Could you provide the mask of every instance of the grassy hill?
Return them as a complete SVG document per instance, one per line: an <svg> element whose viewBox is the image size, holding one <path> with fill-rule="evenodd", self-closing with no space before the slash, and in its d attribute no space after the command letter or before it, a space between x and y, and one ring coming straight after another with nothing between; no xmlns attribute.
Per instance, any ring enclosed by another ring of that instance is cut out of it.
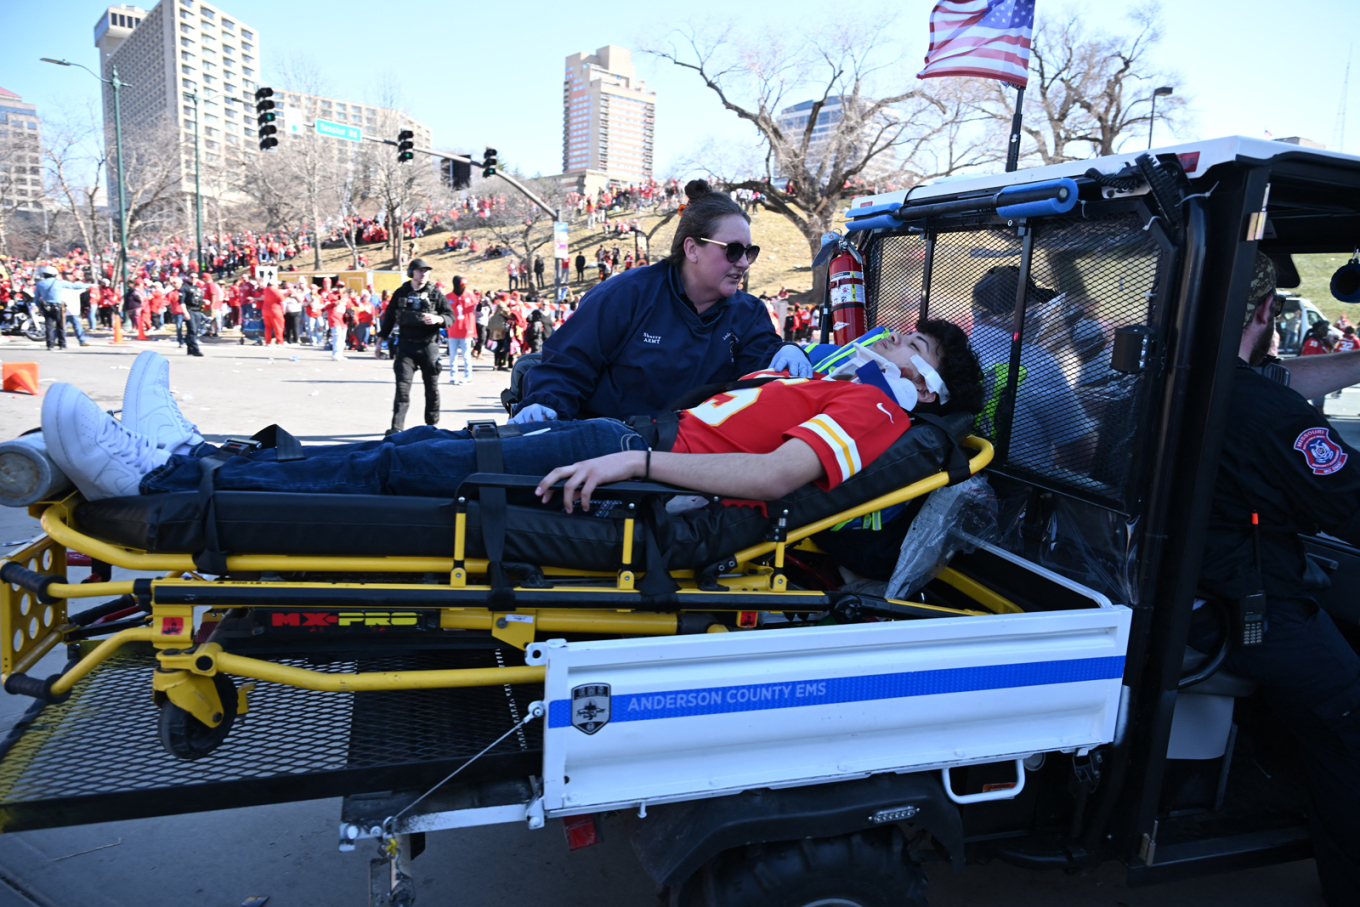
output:
<svg viewBox="0 0 1360 907"><path fill-rule="evenodd" d="M758 263L752 268L749 289L753 294L774 293L785 287L797 295L812 288L811 256L803 237L788 220L771 212L759 212L753 217L752 240L763 249ZM444 251L442 247L449 233L438 233L416 240L419 253L434 265L434 277L449 285L453 276L460 273L471 286L480 290L508 288L505 259L483 260L480 253ZM1329 293L1331 274L1349 259L1345 254L1316 254L1294 256L1303 283L1295 292L1309 299L1333 321L1344 311L1352 322L1360 321L1360 307L1338 302ZM632 235L603 234L599 229L589 230L583 220L572 224L570 246L572 260L579 250L593 263L596 249L603 244L610 248L617 244L624 253L634 248ZM676 222L673 217L651 240L653 262L668 253ZM459 236L466 231L483 248L496 239L488 228L472 228L475 218L463 218L457 224ZM322 250L324 268L344 269L350 264L347 249ZM383 267L385 253L382 246L363 247L372 265ZM653 228L663 217L657 213L640 215L644 233ZM594 283L594 271L588 270L588 283L571 287L577 292Z"/></svg>
<svg viewBox="0 0 1360 907"><path fill-rule="evenodd" d="M760 212L753 216L752 242L762 247L761 257L751 271L749 289L753 294L774 293L785 287L796 294L812 287L811 258L806 241L787 219L769 212ZM418 253L434 266L433 277L449 285L454 274L462 275L470 286L479 290L507 289L506 258L483 260L481 252L448 252L442 248L450 233L436 233L416 240ZM572 224L570 234L570 258L582 251L593 264L596 249L602 244L611 249L617 245L623 255L634 248L634 237L630 234L605 234L598 228L590 230L583 219ZM456 235L468 234L483 249L497 240L488 228L474 228L476 218L464 217L455 224ZM669 253L677 219L673 218L651 238L651 261L655 261ZM348 269L350 262L348 249L322 249L323 269ZM359 247L366 254L371 266L384 267L390 262L382 245ZM639 218L644 234L656 226L662 215L643 213ZM595 271L587 269L587 284L572 284L573 290L578 291L594 283ZM306 268L309 260L305 257L297 263Z"/></svg>

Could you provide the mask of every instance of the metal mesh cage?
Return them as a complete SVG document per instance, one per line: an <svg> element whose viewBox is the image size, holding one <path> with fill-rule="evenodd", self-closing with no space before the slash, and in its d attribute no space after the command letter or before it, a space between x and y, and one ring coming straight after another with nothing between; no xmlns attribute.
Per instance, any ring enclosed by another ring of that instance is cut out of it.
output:
<svg viewBox="0 0 1360 907"><path fill-rule="evenodd" d="M429 783L469 758L512 727L542 695L542 685L347 693L316 692L260 681L249 697L249 713L238 721L221 747L205 758L184 762L166 753L160 745L149 681L157 663L149 647L129 646L112 657L76 687L68 703L47 706L15 727L0 763L0 805L18 828L117 818L106 811L128 809L128 795L135 796L137 815L152 815L256 802L277 802ZM331 673L497 667L512 662L498 650L423 651L399 657L338 659L319 664L308 658L279 658L277 662ZM542 726L535 721L500 743L481 762L540 753Z"/></svg>
<svg viewBox="0 0 1360 907"><path fill-rule="evenodd" d="M1135 212L1044 220L1035 224L1023 339L1016 362L1011 362L1015 296L1025 247L1015 228L971 227L935 234L926 314L955 322L967 331L984 371L985 402L976 430L1006 450L1007 459L993 467L1126 508L1135 453L1131 444L1141 412L1146 376L1127 376L1108 367L1115 329L1151 322L1160 252ZM870 323L895 328L908 328L918 319L929 243L922 235L899 235L880 238L868 251ZM975 290L993 270L1012 271L1005 303L990 312L975 303ZM1017 378L1013 413L1005 405L1012 368Z"/></svg>

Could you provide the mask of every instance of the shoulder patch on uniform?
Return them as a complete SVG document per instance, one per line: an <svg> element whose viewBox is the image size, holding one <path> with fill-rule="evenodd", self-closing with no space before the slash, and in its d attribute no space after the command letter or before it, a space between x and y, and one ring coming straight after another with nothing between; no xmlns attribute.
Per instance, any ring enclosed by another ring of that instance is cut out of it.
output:
<svg viewBox="0 0 1360 907"><path fill-rule="evenodd" d="M1348 460L1348 454L1330 436L1330 429L1325 427L1314 427L1304 431L1298 436L1292 446L1302 453L1311 471L1317 475L1330 475L1342 469Z"/></svg>

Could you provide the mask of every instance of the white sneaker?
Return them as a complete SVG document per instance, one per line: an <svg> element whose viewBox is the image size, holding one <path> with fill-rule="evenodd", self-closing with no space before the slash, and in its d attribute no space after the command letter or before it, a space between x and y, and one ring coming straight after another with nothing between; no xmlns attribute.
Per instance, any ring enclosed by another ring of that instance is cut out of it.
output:
<svg viewBox="0 0 1360 907"><path fill-rule="evenodd" d="M87 396L70 384L58 383L52 386L44 397L42 412L43 437L50 455L89 501L139 494L141 479L170 459L170 453L154 446L149 438L128 428L104 411Z"/></svg>
<svg viewBox="0 0 1360 907"><path fill-rule="evenodd" d="M169 363L164 357L149 349L139 354L131 368L123 398L122 421L129 429L150 439L155 446L171 453L186 453L204 440L196 426L183 416L171 394L168 385Z"/></svg>

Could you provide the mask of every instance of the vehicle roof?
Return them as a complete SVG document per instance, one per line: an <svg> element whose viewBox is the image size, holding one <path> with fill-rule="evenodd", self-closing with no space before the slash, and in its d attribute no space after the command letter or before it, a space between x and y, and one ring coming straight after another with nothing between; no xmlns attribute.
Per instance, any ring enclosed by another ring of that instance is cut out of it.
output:
<svg viewBox="0 0 1360 907"><path fill-rule="evenodd" d="M910 189L853 198L851 208L890 202L919 201L932 198L972 193L1064 177L1078 177L1093 167L1106 174L1116 172L1144 152L1142 148L1119 154L1014 171L973 176L942 178ZM1163 146L1152 150L1153 155L1173 153L1181 156L1187 175L1193 179L1217 164L1244 158L1262 160L1301 153L1355 163L1360 156L1312 148L1285 142L1234 136Z"/></svg>

